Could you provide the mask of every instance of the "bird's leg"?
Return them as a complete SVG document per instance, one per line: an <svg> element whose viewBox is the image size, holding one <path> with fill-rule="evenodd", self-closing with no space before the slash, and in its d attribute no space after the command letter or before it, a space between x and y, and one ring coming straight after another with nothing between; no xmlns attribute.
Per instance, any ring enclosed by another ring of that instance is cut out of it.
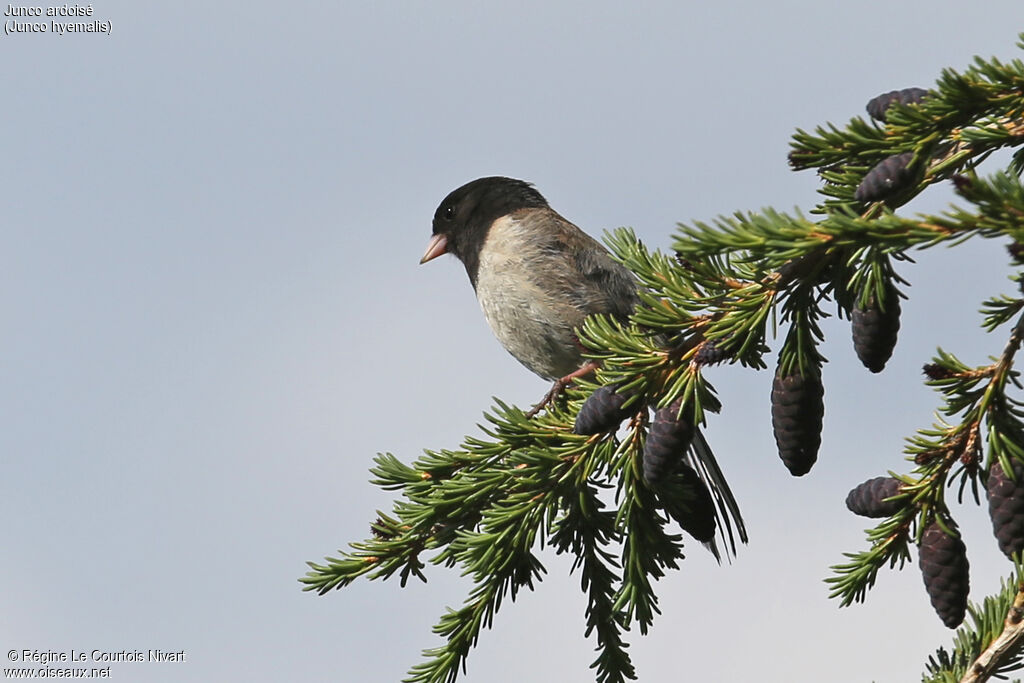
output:
<svg viewBox="0 0 1024 683"><path fill-rule="evenodd" d="M589 361L575 371L563 377L556 380L541 402L534 406L526 415L527 418L532 418L544 408L557 398L576 378L586 375L592 372L601 365L599 361Z"/></svg>

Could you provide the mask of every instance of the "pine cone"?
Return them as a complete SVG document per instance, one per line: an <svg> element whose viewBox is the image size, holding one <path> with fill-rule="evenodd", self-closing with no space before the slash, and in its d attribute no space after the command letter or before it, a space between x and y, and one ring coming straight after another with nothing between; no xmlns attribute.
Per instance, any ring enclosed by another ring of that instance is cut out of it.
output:
<svg viewBox="0 0 1024 683"><path fill-rule="evenodd" d="M815 463L820 445L824 405L823 398L824 390L818 369L813 369L805 376L797 370L785 377L777 373L772 385L771 400L772 425L780 457L793 476L801 476L807 473Z"/></svg>
<svg viewBox="0 0 1024 683"><path fill-rule="evenodd" d="M854 197L857 201L864 202L878 201L889 197L906 188L914 179L915 174L909 165L914 156L914 152L906 152L888 157L877 164L865 175L855 192Z"/></svg>
<svg viewBox="0 0 1024 683"><path fill-rule="evenodd" d="M937 363L931 363L923 366L922 371L930 380L942 380L951 378L955 376L955 372Z"/></svg>
<svg viewBox="0 0 1024 683"><path fill-rule="evenodd" d="M924 99L930 92L922 88L912 87L900 90L896 90L877 96L869 101L866 106L867 111L871 117L884 122L886 119L886 113L890 106L895 102L905 105L914 104Z"/></svg>
<svg viewBox="0 0 1024 683"><path fill-rule="evenodd" d="M692 492L692 498L684 504L677 505L664 504L665 509L681 528L699 542L706 543L713 541L716 530L716 511L712 497L708 488L694 469L685 463L681 463L679 467L679 473L682 485Z"/></svg>
<svg viewBox="0 0 1024 683"><path fill-rule="evenodd" d="M1024 244L1018 241L1015 241L1006 246L1007 250L1015 264L1019 265L1024 264Z"/></svg>
<svg viewBox="0 0 1024 683"><path fill-rule="evenodd" d="M693 438L695 429L687 409L682 415L678 415L682 399L678 399L669 406L656 411L647 436L643 454L643 473L645 481L652 485L658 483L665 476L675 470L682 460Z"/></svg>
<svg viewBox="0 0 1024 683"><path fill-rule="evenodd" d="M616 429L623 419L636 412L637 408L635 404L628 408L623 408L623 404L627 401L630 395L617 393L612 385L604 385L597 388L585 402L577 415L573 429L574 434L589 435L610 431Z"/></svg>
<svg viewBox="0 0 1024 683"><path fill-rule="evenodd" d="M1010 456L1011 466L1015 480L1011 480L1003 468L999 459L994 460L990 468L987 483L987 496L989 503L989 510L994 532L1000 549L1008 557L1024 549L1024 463Z"/></svg>
<svg viewBox="0 0 1024 683"><path fill-rule="evenodd" d="M884 500L898 494L901 490L902 482L892 477L878 477L867 480L850 491L846 499L846 504L849 510L855 514L866 517L875 518L892 516L903 507L903 502L899 501Z"/></svg>
<svg viewBox="0 0 1024 683"><path fill-rule="evenodd" d="M700 344L693 358L694 362L699 365L712 365L723 361L729 358L733 355L733 351L723 349L713 340L706 340Z"/></svg>
<svg viewBox="0 0 1024 683"><path fill-rule="evenodd" d="M962 623L965 615L969 590L969 566L964 543L960 538L949 535L933 520L925 529L919 545L919 562L925 585L933 607L947 628L955 628Z"/></svg>
<svg viewBox="0 0 1024 683"><path fill-rule="evenodd" d="M899 296L894 286L888 281L885 286L886 294L884 302L885 310L881 309L873 296L869 299L866 309L854 304L852 315L852 334L855 350L859 359L871 372L876 373L881 371L891 356L895 347L900 326L900 305Z"/></svg>

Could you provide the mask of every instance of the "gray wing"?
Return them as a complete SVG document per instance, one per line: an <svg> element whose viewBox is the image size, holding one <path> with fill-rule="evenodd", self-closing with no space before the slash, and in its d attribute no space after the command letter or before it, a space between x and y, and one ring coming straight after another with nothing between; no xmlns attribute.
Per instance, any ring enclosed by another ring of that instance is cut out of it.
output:
<svg viewBox="0 0 1024 683"><path fill-rule="evenodd" d="M579 312L580 323L585 315L608 314L620 320L626 320L639 302L636 279L629 270L614 260L603 245L552 210L544 212L533 212L525 220L543 222L540 255L549 262L546 268L538 268L538 272L560 272L561 276L548 283L558 289L556 296L568 303Z"/></svg>
<svg viewBox="0 0 1024 683"><path fill-rule="evenodd" d="M639 302L636 279L630 271L612 258L603 245L588 237L594 248L582 251L576 253L576 266L594 293L590 295L598 299L595 312L607 313L620 320L625 321Z"/></svg>

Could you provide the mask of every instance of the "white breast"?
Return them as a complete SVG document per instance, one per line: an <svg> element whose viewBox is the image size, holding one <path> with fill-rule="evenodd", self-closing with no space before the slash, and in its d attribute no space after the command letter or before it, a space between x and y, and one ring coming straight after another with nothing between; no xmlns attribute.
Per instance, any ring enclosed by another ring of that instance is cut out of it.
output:
<svg viewBox="0 0 1024 683"><path fill-rule="evenodd" d="M538 249L535 238L530 237L519 222L505 216L494 223L482 248L476 286L477 297L486 318L497 338L508 351L533 372L548 379L557 379L577 369L582 361L572 330L576 316L583 318L568 303L555 300L550 291L545 291L534 276L538 268L543 268L544 260L538 261Z"/></svg>

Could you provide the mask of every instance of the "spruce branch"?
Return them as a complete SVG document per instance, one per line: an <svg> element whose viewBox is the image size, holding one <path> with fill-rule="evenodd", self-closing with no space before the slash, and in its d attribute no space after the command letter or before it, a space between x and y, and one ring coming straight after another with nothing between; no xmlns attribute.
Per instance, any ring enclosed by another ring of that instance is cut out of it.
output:
<svg viewBox="0 0 1024 683"><path fill-rule="evenodd" d="M949 177L959 169L974 166L1000 147L1019 145L1023 131L1012 105L1019 100L1024 74L1024 63L1016 59L1005 64L996 59L984 60L977 58L974 64L962 73L947 69L923 99L911 105L894 104L887 110L884 125L858 117L851 120L845 129L830 125L817 128L813 134L800 130L795 133L789 162L796 169L820 168L825 172L830 194L843 203L849 203L854 177L887 157L910 151L922 166L915 194L928 185Z"/></svg>
<svg viewBox="0 0 1024 683"><path fill-rule="evenodd" d="M981 604L969 605L970 625L963 625L955 635L952 653L940 647L926 662L924 683L982 683L993 678L1003 679L1009 673L1019 668L1024 650L1024 585L1020 581L1020 566L1013 577L1003 581L1001 590L995 595L986 597Z"/></svg>
<svg viewBox="0 0 1024 683"><path fill-rule="evenodd" d="M1022 647L1024 643L1024 587L1018 584L1015 596L1003 622L1003 631L985 649L976 659L967 674L961 679L963 683L983 683L991 678L1019 667Z"/></svg>
<svg viewBox="0 0 1024 683"><path fill-rule="evenodd" d="M1022 315L1015 325L1000 360L988 366L971 368L952 355L942 350L925 369L928 384L941 393L945 401L938 422L910 437L905 451L917 467L909 475L902 477L901 495L895 499L903 504L897 512L867 533L871 550L855 554L844 554L850 561L832 567L834 575L825 580L830 586L830 597L839 598L842 606L863 601L869 588L874 585L879 570L886 565L903 567L908 557L909 532L916 523L917 539L931 518L944 525L949 517L945 494L948 483L959 478L961 497L967 483L971 484L974 497L978 499L977 483L982 466L982 425L987 423L987 438L993 457L1000 458L1009 470L1008 454L1024 455L1023 427L1015 399L1004 394L1007 380L1016 374L1011 368L1013 358L1020 346L1024 320Z"/></svg>
<svg viewBox="0 0 1024 683"><path fill-rule="evenodd" d="M378 512L369 537L308 568L303 589L323 594L361 578L426 580L427 564L458 569L473 582L463 606L446 611L433 630L443 642L426 650L407 680L419 683L454 682L470 652L501 606L544 578L541 550L571 554L585 599L585 634L596 639L595 679L616 683L637 678L624 633L634 626L645 635L660 612L656 584L684 559L686 534L729 558L747 535L737 504L701 430L724 402L706 375L719 363L764 369L770 342L780 342L772 393L773 428L781 457L794 476L806 473L817 459L824 407L821 346L833 304L836 317L850 320L858 356L870 370L881 371L896 342L900 299L907 296L906 264L919 252L976 238L1007 240L1014 265L1024 265L1024 149L1018 150L1006 171L980 177L977 168L997 150L1024 146L1024 62L979 59L961 74L948 69L926 93L873 104L873 121L855 117L844 128L830 124L794 136L789 162L796 169L816 169L823 182L821 202L806 213L765 209L679 226L668 252L649 248L624 227L604 236L612 255L636 274L641 302L627 324L601 315L588 318L577 332L586 354L599 367L535 417L496 399L483 424L455 450L428 451L408 465L389 453L376 456L372 483L399 495L390 512ZM1024 296L997 294L984 301L982 327L991 332L1011 326L1003 351L987 365L971 367L940 348L924 374L943 402L935 422L908 438L905 453L914 469L860 490L860 509L887 515L867 533L868 549L846 555L825 581L842 606L863 601L884 567L902 568L910 558L910 543L920 546L923 568L949 585L927 587L946 624L962 619L966 596L966 554L945 495L957 483L961 499L969 483L974 500L994 475L1009 489L1024 472L1024 408L1015 360L1024 338ZM976 680L1020 666L1021 600L1015 583L1002 592L970 610L974 625L957 636L952 656L941 649L929 665L930 680L954 680L974 672ZM902 216L899 207L936 183L951 180L960 199L943 213ZM1016 540L1015 528L997 537Z"/></svg>
<svg viewBox="0 0 1024 683"><path fill-rule="evenodd" d="M623 613L615 607L615 585L621 580L617 571L621 563L604 547L613 542L622 542L615 521L615 514L605 509L595 486L587 485L575 500L571 501L565 515L559 522L552 535L552 542L558 552L570 552L575 557L572 570L580 569L581 587L587 593L586 624L586 637L596 631L599 655L592 665L597 671L598 683L612 683L635 678L635 671L627 651L628 645L622 640L622 631L626 625Z"/></svg>

